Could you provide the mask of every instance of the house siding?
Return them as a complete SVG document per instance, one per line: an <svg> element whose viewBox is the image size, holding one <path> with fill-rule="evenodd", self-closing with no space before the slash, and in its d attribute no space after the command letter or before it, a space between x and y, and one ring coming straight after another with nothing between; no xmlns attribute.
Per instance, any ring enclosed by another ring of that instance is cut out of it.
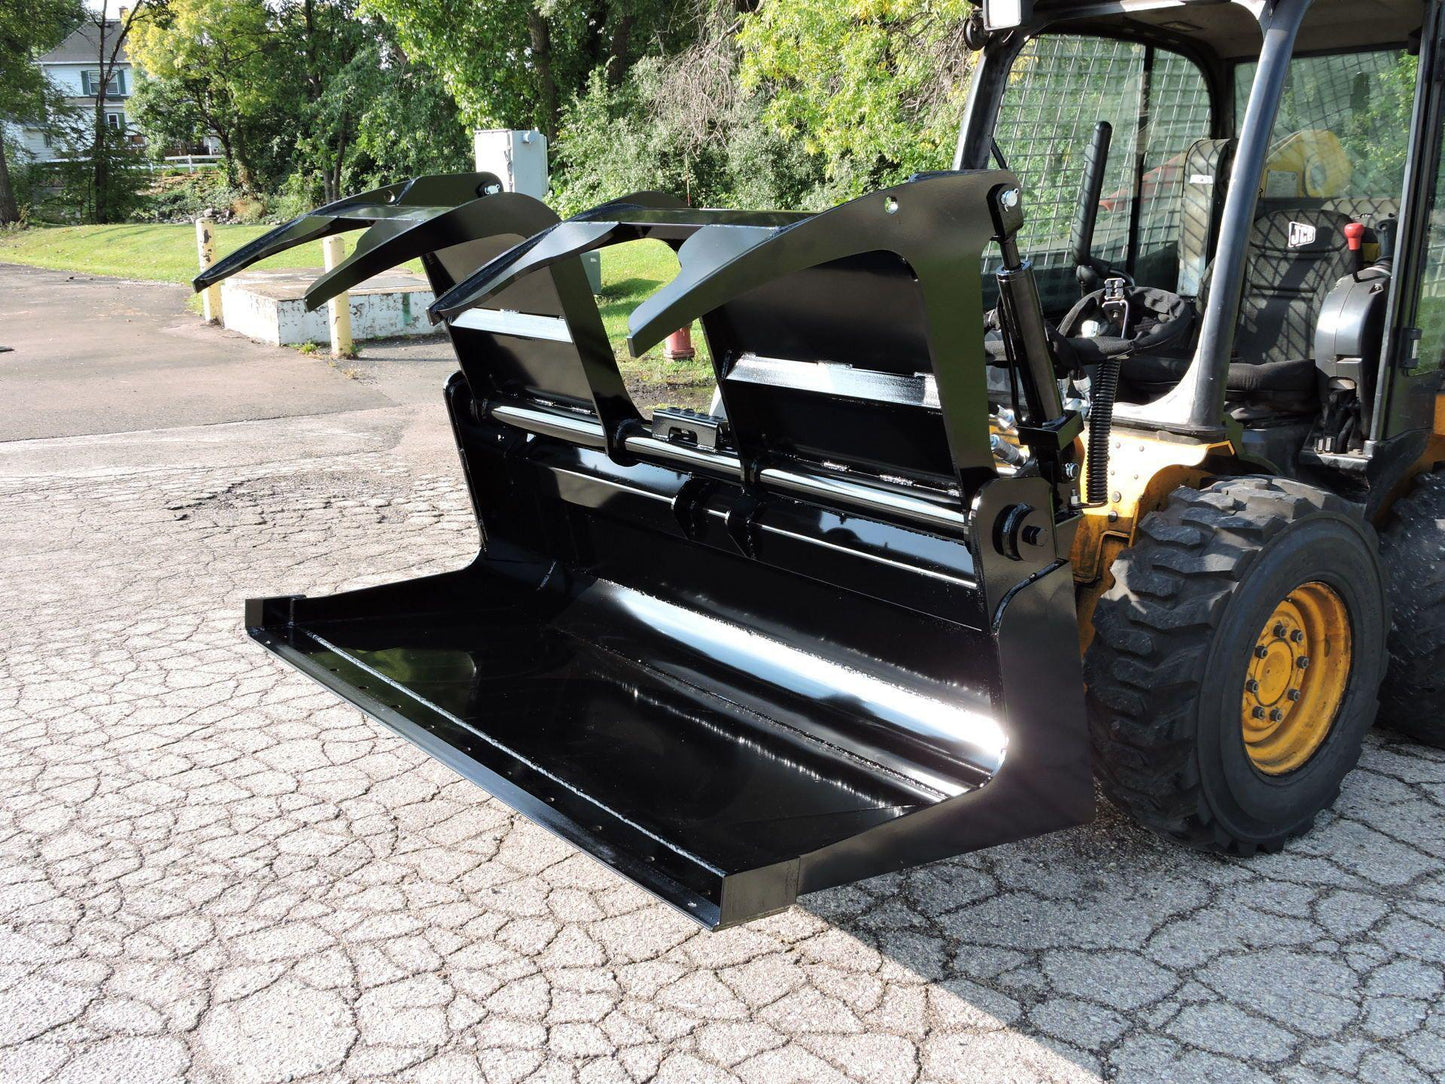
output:
<svg viewBox="0 0 1445 1084"><path fill-rule="evenodd" d="M99 74L98 50L91 36L94 27L85 27L70 36L61 46L37 60L37 64L61 97L84 118L93 116L97 100L87 72ZM119 86L105 96L106 113L120 113L126 131L136 140L140 139L139 131L130 119L128 103L133 92L137 73L123 55L113 74ZM57 138L48 146L42 128L26 127L19 131L16 141L22 154L39 161L59 161L66 149ZM116 31L113 24L107 28L107 37ZM15 132L12 127L11 135L14 140Z"/></svg>

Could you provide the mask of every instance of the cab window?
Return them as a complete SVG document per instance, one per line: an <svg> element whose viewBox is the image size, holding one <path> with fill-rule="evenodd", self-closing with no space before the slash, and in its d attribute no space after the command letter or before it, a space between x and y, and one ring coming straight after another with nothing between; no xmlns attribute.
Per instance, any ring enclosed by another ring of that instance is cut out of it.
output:
<svg viewBox="0 0 1445 1084"><path fill-rule="evenodd" d="M1177 280L1184 158L1193 143L1212 134L1209 86L1197 66L1182 55L1132 42L1090 36L1048 35L1030 41L1014 63L995 127L995 136L1008 163L1024 184L1028 216L1019 244L1034 261L1047 310L1058 315L1079 298L1069 246L1071 227L1083 179L1083 163L1096 123L1108 120L1114 131L1093 251L1094 257L1134 275L1140 284L1173 290Z"/></svg>
<svg viewBox="0 0 1445 1084"><path fill-rule="evenodd" d="M1369 227L1398 216L1404 178L1418 59L1397 51L1372 51L1361 53L1297 58L1291 63L1274 130L1261 193L1262 206L1317 206L1351 215ZM1237 67L1235 81L1236 115L1242 119L1257 65L1252 63Z"/></svg>

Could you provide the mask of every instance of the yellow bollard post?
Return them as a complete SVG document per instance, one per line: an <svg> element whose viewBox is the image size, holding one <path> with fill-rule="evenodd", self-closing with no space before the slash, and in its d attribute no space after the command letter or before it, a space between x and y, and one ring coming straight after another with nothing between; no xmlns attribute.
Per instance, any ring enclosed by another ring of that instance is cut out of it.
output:
<svg viewBox="0 0 1445 1084"><path fill-rule="evenodd" d="M195 219L197 247L199 268L204 271L214 263L214 220L204 217ZM220 323L222 318L221 288L218 284L207 288L202 295L203 318L209 323Z"/></svg>
<svg viewBox="0 0 1445 1084"><path fill-rule="evenodd" d="M332 357L350 357L354 354L348 293L343 293L327 302L328 321ZM340 236L331 236L322 240L324 269L330 271L341 263L345 256L344 243Z"/></svg>

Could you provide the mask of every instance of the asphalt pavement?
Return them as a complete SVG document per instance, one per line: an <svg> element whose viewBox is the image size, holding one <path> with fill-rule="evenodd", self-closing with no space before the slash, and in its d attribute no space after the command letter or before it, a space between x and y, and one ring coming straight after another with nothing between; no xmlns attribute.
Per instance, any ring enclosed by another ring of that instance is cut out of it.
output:
<svg viewBox="0 0 1445 1084"><path fill-rule="evenodd" d="M201 325L178 288L0 267L0 403L0 1082L539 1081L862 1081L1420 1081L1445 1078L1445 755L1376 733L1334 811L1282 854L1241 861L1194 854L1162 843L1104 807L1094 825L807 897L787 913L711 935L489 798L247 640L240 625L244 597L295 592L314 594L456 568L472 557L478 539L447 430L440 390L453 367L441 342L370 346L344 369Z"/></svg>

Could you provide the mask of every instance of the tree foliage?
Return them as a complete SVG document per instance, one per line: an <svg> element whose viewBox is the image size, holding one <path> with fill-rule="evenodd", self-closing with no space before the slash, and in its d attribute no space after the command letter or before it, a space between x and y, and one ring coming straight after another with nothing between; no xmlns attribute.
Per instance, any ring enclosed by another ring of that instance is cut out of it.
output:
<svg viewBox="0 0 1445 1084"><path fill-rule="evenodd" d="M968 0L767 0L741 30L743 87L770 94L765 117L779 132L802 141L808 151L822 158L830 175L850 194L900 179L917 170L948 167L972 53L963 45L963 28L974 7Z"/></svg>
<svg viewBox="0 0 1445 1084"><path fill-rule="evenodd" d="M648 57L636 62L619 85L613 87L602 71L594 71L587 87L563 112L561 137L555 149L555 201L562 213L572 213L632 190L662 189L701 205L802 206L825 201L819 194L824 181L819 165L798 142L786 140L763 120L764 96L742 91L738 83L737 13L732 3L710 3L701 7L690 45L670 58Z"/></svg>
<svg viewBox="0 0 1445 1084"><path fill-rule="evenodd" d="M691 7L687 0L488 0L364 0L364 9L384 17L395 29L406 53L434 70L459 106L464 120L473 127L539 128L551 138L557 136L563 110L574 96L586 92L592 72L599 71L610 86L619 86L636 58L674 51L685 34Z"/></svg>
<svg viewBox="0 0 1445 1084"><path fill-rule="evenodd" d="M137 116L154 143L191 143L210 135L221 143L232 183L253 195L286 187L299 202L335 200L347 188L384 174L389 181L399 174L462 168L468 144L455 107L430 75L409 61L386 23L359 13L353 0L173 0L167 15L136 32L134 56L146 76L136 97Z"/></svg>
<svg viewBox="0 0 1445 1084"><path fill-rule="evenodd" d="M33 59L56 45L81 22L83 15L79 0L31 0L26 5L0 4L0 122L33 123L47 118L52 96L40 69L33 64ZM0 124L0 224L16 223L20 213L12 186L2 126Z"/></svg>
<svg viewBox="0 0 1445 1084"><path fill-rule="evenodd" d="M157 144L192 143L213 135L223 147L230 180L250 192L272 179L268 150L272 133L292 125L287 111L294 98L282 49L265 0L172 0L164 16L137 27L132 36L131 57L145 74L135 96L136 119Z"/></svg>
<svg viewBox="0 0 1445 1084"><path fill-rule="evenodd" d="M971 0L468 0L166 0L165 14L134 31L134 56L149 77L137 97L138 115L155 142L190 142L209 134L222 142L234 183L251 192L285 191L289 205L333 199L346 190L421 172L466 168L470 157L468 128L540 128L552 139L555 203L570 211L630 188L664 188L698 203L817 206L949 161L970 54L961 39Z"/></svg>

